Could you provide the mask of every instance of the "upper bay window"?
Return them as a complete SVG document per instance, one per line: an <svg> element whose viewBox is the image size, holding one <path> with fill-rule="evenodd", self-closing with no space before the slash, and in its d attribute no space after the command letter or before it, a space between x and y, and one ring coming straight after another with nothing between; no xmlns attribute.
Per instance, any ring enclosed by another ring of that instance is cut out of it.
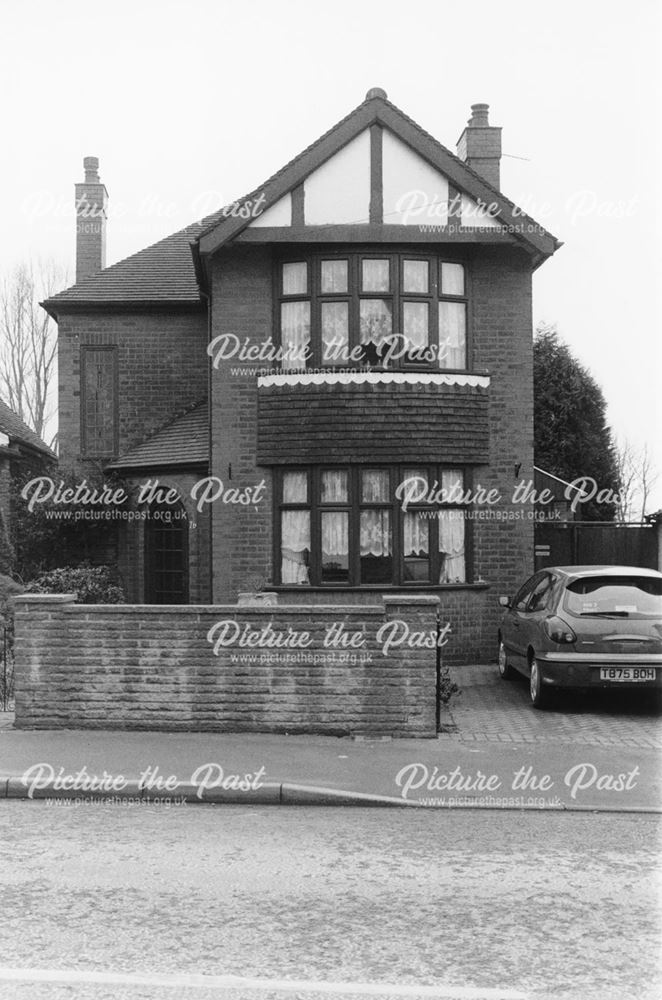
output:
<svg viewBox="0 0 662 1000"><path fill-rule="evenodd" d="M326 367L383 366L389 368L419 368L461 371L467 370L467 277L465 264L417 254L368 254L317 255L305 260L287 260L278 265L278 321L283 370Z"/></svg>

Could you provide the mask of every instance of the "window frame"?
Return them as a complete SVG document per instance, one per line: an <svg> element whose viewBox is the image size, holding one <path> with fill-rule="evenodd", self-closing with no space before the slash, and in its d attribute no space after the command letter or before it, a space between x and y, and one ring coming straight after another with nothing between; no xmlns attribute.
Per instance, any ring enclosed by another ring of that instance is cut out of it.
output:
<svg viewBox="0 0 662 1000"><path fill-rule="evenodd" d="M282 466L273 471L275 481L273 519L273 586L297 590L314 589L330 590L365 589L420 589L465 587L474 585L473 554L473 524L470 518L464 518L465 581L439 583L442 561L439 549L439 516L428 518L429 558L428 580L406 580L404 572L404 513L394 491L408 469L426 470L430 486L437 480L440 489L442 470L457 469L463 473L463 492L471 491L473 486L473 468L464 464L440 464L424 462L416 463L349 465L329 463L317 466ZM361 510L389 509L391 517L392 572L390 581L381 583L364 583L361 579L360 522ZM308 566L309 583L305 584L283 583L281 575L281 537L282 511L295 509L310 511L310 548ZM322 577L322 511L348 511L348 582L323 582ZM348 483L348 501L321 504L321 482L324 471L347 471ZM389 476L389 501L362 501L361 496L361 474L370 471L387 471ZM289 472L303 472L307 474L308 502L283 503L283 477ZM411 505L408 511L471 510L472 504L426 503Z"/></svg>
<svg viewBox="0 0 662 1000"><path fill-rule="evenodd" d="M310 352L305 369L363 368L367 366L365 360L351 359L351 354L361 347L360 318L360 304L362 300L383 300L391 303L392 333L403 334L405 302L428 303L428 346L439 345L439 302L444 301L463 304L465 311L465 365L461 368L441 367L438 359L417 361L404 358L389 363L389 371L435 371L445 373L465 373L472 370L471 306L472 290L470 260L465 257L425 252L419 249L409 251L373 248L350 248L326 248L310 254L292 252L276 255L274 276L274 342L278 349L283 347L281 317L281 307L284 302L310 301ZM348 302L348 361L338 360L335 364L324 361L322 354L322 303L342 301ZM364 292L362 288L362 261L384 259L389 261L390 287L388 292ZM347 260L348 292L322 292L322 261ZM306 262L308 294L283 295L283 264ZM428 262L428 293L404 292L404 265L407 260ZM442 264L458 264L464 268L464 295L442 294Z"/></svg>
<svg viewBox="0 0 662 1000"><path fill-rule="evenodd" d="M80 375L80 443L81 457L91 459L115 457L118 452L119 430L119 408L118 404L119 384L118 348L114 345L103 345L85 344L80 347L79 367ZM87 390L87 358L91 355L101 353L110 355L112 366L111 380L112 386L112 426L110 434L112 439L112 445L110 450L97 448L90 442L87 412L88 395Z"/></svg>
<svg viewBox="0 0 662 1000"><path fill-rule="evenodd" d="M190 593L190 558L189 523L183 503L179 500L173 507L163 504L147 504L142 508L146 513L143 541L144 579L143 589L146 603L162 606L170 606L189 603ZM157 565L157 555L176 552L181 556L181 570L170 570ZM156 587L157 579L164 580L167 574L172 577L177 574L181 577L181 589L172 590L166 587ZM156 545L158 535L162 538L172 539L176 537L182 544L177 548ZM180 601L158 599L157 595L173 596L182 594ZM170 520L155 517L157 513L171 513Z"/></svg>

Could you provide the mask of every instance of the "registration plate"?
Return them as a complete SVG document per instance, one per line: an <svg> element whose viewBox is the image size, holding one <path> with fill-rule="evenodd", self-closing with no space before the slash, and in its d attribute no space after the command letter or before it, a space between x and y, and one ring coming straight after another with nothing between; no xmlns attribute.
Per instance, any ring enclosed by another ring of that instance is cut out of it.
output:
<svg viewBox="0 0 662 1000"><path fill-rule="evenodd" d="M655 668L613 667L604 667L600 669L600 680L621 682L654 681L656 678L656 672Z"/></svg>

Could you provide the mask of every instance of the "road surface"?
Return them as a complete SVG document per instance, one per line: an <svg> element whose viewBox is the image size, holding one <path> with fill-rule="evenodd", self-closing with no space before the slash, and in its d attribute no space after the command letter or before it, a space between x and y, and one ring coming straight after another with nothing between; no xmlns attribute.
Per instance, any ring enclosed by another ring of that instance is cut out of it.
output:
<svg viewBox="0 0 662 1000"><path fill-rule="evenodd" d="M660 927L659 819L653 816L465 811L257 807L48 805L42 802L0 802L0 835L3 846L0 947L0 999L5 1000L161 1000L249 1000L279 998L424 996L468 1000L552 1000L642 1000L660 995L659 956ZM228 975L241 977L230 990Z"/></svg>

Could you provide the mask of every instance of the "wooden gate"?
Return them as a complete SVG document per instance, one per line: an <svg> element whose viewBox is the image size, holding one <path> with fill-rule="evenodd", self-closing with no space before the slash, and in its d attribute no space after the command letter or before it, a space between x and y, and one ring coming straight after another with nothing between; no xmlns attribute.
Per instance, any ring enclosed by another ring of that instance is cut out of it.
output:
<svg viewBox="0 0 662 1000"><path fill-rule="evenodd" d="M554 565L616 565L637 566L654 569L658 568L658 551L659 541L657 525L645 523L583 522L574 521L552 522L538 521L535 526L535 571Z"/></svg>

